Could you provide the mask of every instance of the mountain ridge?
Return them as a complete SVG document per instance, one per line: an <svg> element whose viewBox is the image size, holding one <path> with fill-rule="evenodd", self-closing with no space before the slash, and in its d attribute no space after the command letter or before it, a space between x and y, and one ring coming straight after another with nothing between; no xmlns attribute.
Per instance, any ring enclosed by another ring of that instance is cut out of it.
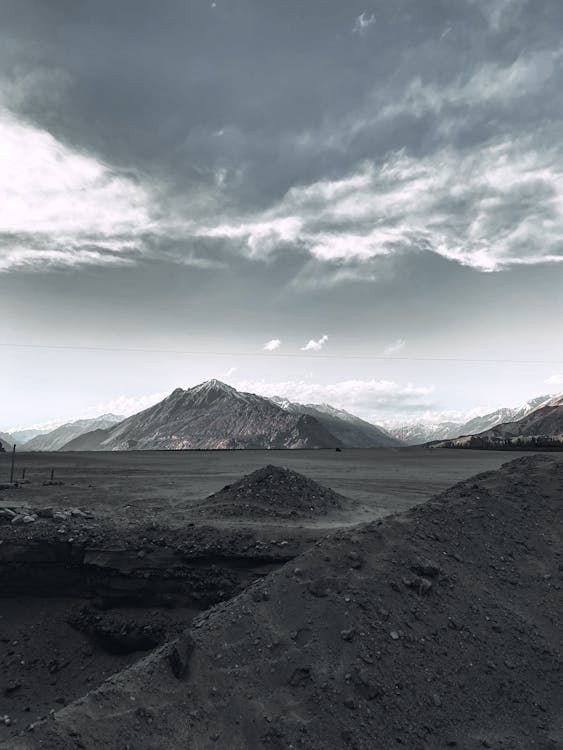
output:
<svg viewBox="0 0 563 750"><path fill-rule="evenodd" d="M487 448L533 445L540 447L556 447L558 443L563 445L563 395L560 395L532 410L519 419L505 422L476 434L461 436L455 439L438 444L434 447L464 447Z"/></svg>
<svg viewBox="0 0 563 750"><path fill-rule="evenodd" d="M48 432L37 435L21 445L22 449L28 451L49 451L58 450L70 441L82 435L95 429L103 429L123 420L123 416L111 414L105 414L98 417L86 419L81 419L66 423Z"/></svg>
<svg viewBox="0 0 563 750"><path fill-rule="evenodd" d="M332 448L400 445L400 443L368 423L348 414L350 426L342 418L337 423L337 417L321 410L293 405L289 408L281 406L272 399L241 391L216 379L212 379L185 390L177 388L160 402L94 435L90 432L62 446L60 450L140 450L161 449L168 450L207 449Z"/></svg>
<svg viewBox="0 0 563 750"><path fill-rule="evenodd" d="M450 440L467 435L478 434L503 423L520 419L559 396L545 394L531 399L517 407L503 407L483 415L473 417L465 421L445 421L436 423L420 422L388 427L388 432L393 436L397 437L410 445L420 444L443 440Z"/></svg>

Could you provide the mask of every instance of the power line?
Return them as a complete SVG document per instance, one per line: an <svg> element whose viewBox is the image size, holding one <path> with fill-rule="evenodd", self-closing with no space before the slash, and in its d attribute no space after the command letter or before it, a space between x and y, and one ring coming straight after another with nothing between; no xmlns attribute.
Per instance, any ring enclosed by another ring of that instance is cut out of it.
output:
<svg viewBox="0 0 563 750"><path fill-rule="evenodd" d="M407 362L441 362L491 364L561 365L563 361L554 359L548 360L506 359L490 358L434 357L393 356L366 354L345 354L339 355L316 352L312 353L291 353L275 351L271 352L259 351L255 352L243 351L191 350L166 349L162 348L120 347L71 345L6 343L0 342L0 347L9 348L56 350L81 351L91 351L125 353L169 354L191 356L222 356L241 357L294 358L346 360L400 361Z"/></svg>

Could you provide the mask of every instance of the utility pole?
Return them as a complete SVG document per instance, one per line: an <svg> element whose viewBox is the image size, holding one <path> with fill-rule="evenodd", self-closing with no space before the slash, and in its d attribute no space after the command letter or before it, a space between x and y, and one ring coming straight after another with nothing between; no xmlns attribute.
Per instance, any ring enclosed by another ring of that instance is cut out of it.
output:
<svg viewBox="0 0 563 750"><path fill-rule="evenodd" d="M15 462L16 446L15 444L13 445L11 463L10 483L11 485L14 481L14 472Z"/></svg>

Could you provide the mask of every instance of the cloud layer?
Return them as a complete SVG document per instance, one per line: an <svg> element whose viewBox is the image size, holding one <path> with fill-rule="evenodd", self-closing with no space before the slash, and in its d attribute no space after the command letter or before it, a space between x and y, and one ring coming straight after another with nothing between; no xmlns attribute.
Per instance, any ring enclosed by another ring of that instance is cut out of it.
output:
<svg viewBox="0 0 563 750"><path fill-rule="evenodd" d="M237 389L254 393L267 397L280 396L298 403L327 403L338 408L342 408L367 419L382 419L386 415L404 412L409 414L426 411L433 407L433 387L385 380L367 379L349 379L326 384L292 380L276 382L254 381L245 380L236 383Z"/></svg>
<svg viewBox="0 0 563 750"><path fill-rule="evenodd" d="M45 131L17 120L6 110L0 109L0 249L0 271L17 268L44 267L60 265L111 265L131 262L140 246L140 238L153 227L149 215L150 196L135 180L111 170L93 157L74 151L58 141Z"/></svg>
<svg viewBox="0 0 563 750"><path fill-rule="evenodd" d="M563 72L563 49L556 30L563 21L563 7L554 0L535 4L525 0L461 0L437 11L430 0L412 5L377 3L373 8L330 2L317 7L315 2L299 10L299 35L295 35L295 9L266 12L259 4L204 4L188 11L180 0L171 0L165 18L150 3L123 1L118 9L76 7L71 21L28 0L8 0L3 7L3 27L10 37L0 53L0 130L2 169L0 173L0 271L58 266L134 264L157 258L213 271L251 260L261 262L289 252L315 263L319 286L375 277L373 269L382 259L425 251L480 271L560 262L563 254L563 149L558 136L563 110L558 86Z"/></svg>

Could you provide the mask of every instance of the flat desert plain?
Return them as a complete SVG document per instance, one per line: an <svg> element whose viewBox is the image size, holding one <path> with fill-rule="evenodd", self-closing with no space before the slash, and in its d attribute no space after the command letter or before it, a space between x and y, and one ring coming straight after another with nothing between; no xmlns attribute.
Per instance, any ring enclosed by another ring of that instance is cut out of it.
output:
<svg viewBox="0 0 563 750"><path fill-rule="evenodd" d="M65 453L16 453L15 479L21 479L23 469L28 482L17 489L17 501L34 505L73 506L111 513L135 509L137 514L168 513L170 523L181 518L182 512L195 503L245 475L268 464L289 468L363 504L375 517L402 511L475 474L496 469L506 462L531 453L415 448L394 449L351 449L340 452L327 450L164 451ZM0 484L9 479L11 456L0 453ZM43 482L49 480L53 468L56 485L43 486ZM14 502L16 498L13 493L4 493L4 500Z"/></svg>

